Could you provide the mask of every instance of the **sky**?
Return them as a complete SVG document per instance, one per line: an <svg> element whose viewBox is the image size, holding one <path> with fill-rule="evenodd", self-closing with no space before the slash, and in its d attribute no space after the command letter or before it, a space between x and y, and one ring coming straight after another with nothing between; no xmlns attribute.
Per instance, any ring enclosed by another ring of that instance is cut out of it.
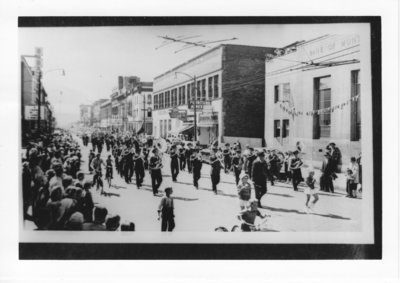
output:
<svg viewBox="0 0 400 283"><path fill-rule="evenodd" d="M153 81L153 78L194 57L208 50L208 48L200 47L193 48L176 53L184 45L177 43L172 44L156 49L165 41L158 36L199 36L190 40L218 40L236 37L238 39L225 43L271 47L281 47L300 40L308 40L327 34L350 34L358 31L359 24L308 24L296 25L292 24L266 25L240 25L152 26L100 27L65 27L43 28L19 28L19 55L33 55L36 47L43 47L43 84L55 111L55 115L58 125L62 127L79 120L79 104L90 104L96 100L110 97L113 88L117 86L117 76L138 76L143 81ZM62 67L65 71L65 76L59 71L45 72ZM209 46L215 47L217 43Z"/></svg>

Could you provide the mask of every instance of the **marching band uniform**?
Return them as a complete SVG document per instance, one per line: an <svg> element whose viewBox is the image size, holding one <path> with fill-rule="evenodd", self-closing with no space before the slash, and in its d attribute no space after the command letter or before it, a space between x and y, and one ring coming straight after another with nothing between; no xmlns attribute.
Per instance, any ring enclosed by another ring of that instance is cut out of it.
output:
<svg viewBox="0 0 400 283"><path fill-rule="evenodd" d="M226 172L224 173L229 173L229 169L231 168L231 158L230 154L229 144L226 144L226 146L224 150L223 151L223 158L225 167L224 171Z"/></svg>
<svg viewBox="0 0 400 283"><path fill-rule="evenodd" d="M303 165L303 161L298 157L298 151L293 152L295 156L296 157L292 158L290 166L291 166L292 176L292 182L294 190L294 191L298 191L298 189L297 187L299 183L303 181L303 179L301 171L301 166Z"/></svg>
<svg viewBox="0 0 400 283"><path fill-rule="evenodd" d="M142 157L137 153L136 153L133 160L134 162L134 168L136 179L136 184L138 189L140 189L141 185L142 185L145 174L144 161Z"/></svg>
<svg viewBox="0 0 400 283"><path fill-rule="evenodd" d="M174 146L171 148L170 155L171 161L170 165L171 171L172 179L175 183L177 181L177 177L179 173L179 166L178 155L177 151L176 146Z"/></svg>
<svg viewBox="0 0 400 283"><path fill-rule="evenodd" d="M162 161L156 150L153 150L153 154L154 154L150 159L149 169L150 171L152 183L153 194L154 196L158 193L158 189L160 186L162 182L162 172L161 174Z"/></svg>
<svg viewBox="0 0 400 283"><path fill-rule="evenodd" d="M198 150L196 149L193 154L191 158L191 160L193 167L193 184L198 190L198 180L199 180L201 176L202 160L201 156Z"/></svg>
<svg viewBox="0 0 400 283"><path fill-rule="evenodd" d="M193 153L194 149L193 149L191 144L188 144L188 148L189 147L185 152L185 155L187 163L188 171L190 173L192 173L192 164L190 159Z"/></svg>
<svg viewBox="0 0 400 283"><path fill-rule="evenodd" d="M240 176L242 170L243 164L243 159L241 156L241 152L239 151L238 150L234 156L233 155L232 161L232 165L233 171L235 175L236 186L237 185L239 184Z"/></svg>
<svg viewBox="0 0 400 283"><path fill-rule="evenodd" d="M186 151L184 147L182 146L183 147L179 148L179 156L180 170L183 171L185 170L186 164L186 157L185 155Z"/></svg>
<svg viewBox="0 0 400 283"><path fill-rule="evenodd" d="M215 155L217 154L213 154L210 158L211 171L210 173L212 184L212 189L215 194L217 194L217 185L219 184L220 180L220 170L222 169L222 165L220 159Z"/></svg>

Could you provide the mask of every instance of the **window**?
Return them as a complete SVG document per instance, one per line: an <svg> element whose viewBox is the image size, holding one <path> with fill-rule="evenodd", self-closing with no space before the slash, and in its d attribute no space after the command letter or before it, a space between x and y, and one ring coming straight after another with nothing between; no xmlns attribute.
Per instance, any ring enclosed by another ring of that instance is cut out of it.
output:
<svg viewBox="0 0 400 283"><path fill-rule="evenodd" d="M212 100L213 96L213 77L209 77L208 80L208 100Z"/></svg>
<svg viewBox="0 0 400 283"><path fill-rule="evenodd" d="M275 85L274 88L274 103L280 102L279 101L279 85Z"/></svg>
<svg viewBox="0 0 400 283"><path fill-rule="evenodd" d="M171 124L171 119L169 119L168 122L168 131L171 131L171 126L172 122Z"/></svg>
<svg viewBox="0 0 400 283"><path fill-rule="evenodd" d="M147 104L151 104L152 102L152 98L151 94L148 94L147 99Z"/></svg>
<svg viewBox="0 0 400 283"><path fill-rule="evenodd" d="M219 96L219 77L220 76L216 75L214 77L214 98L218 98Z"/></svg>
<svg viewBox="0 0 400 283"><path fill-rule="evenodd" d="M354 101L351 101L351 141L356 141L360 140L361 136L361 100L359 94L360 96L360 71L358 70L353 70L355 71L351 71L351 98L358 96L358 99Z"/></svg>
<svg viewBox="0 0 400 283"><path fill-rule="evenodd" d="M290 83L283 83L282 86L282 99L283 101L291 103L292 101L291 102L290 91Z"/></svg>
<svg viewBox="0 0 400 283"><path fill-rule="evenodd" d="M177 104L177 89L175 89L171 91L172 99L172 107L176 106Z"/></svg>
<svg viewBox="0 0 400 283"><path fill-rule="evenodd" d="M182 103L180 104L185 105L186 104L185 97L186 97L185 90L185 86L182 86Z"/></svg>
<svg viewBox="0 0 400 283"><path fill-rule="evenodd" d="M154 99L154 108L156 108L156 104L158 104L157 109L161 109L162 107L162 101L163 93L159 93L161 94L158 94L158 96L155 96ZM156 99L157 97L157 101L156 103Z"/></svg>
<svg viewBox="0 0 400 283"><path fill-rule="evenodd" d="M280 120L274 120L274 137L280 137Z"/></svg>
<svg viewBox="0 0 400 283"><path fill-rule="evenodd" d="M284 119L283 121L282 119L282 138L285 138L289 136L289 121L288 119Z"/></svg>
<svg viewBox="0 0 400 283"><path fill-rule="evenodd" d="M160 137L163 137L163 120L160 120Z"/></svg>
<svg viewBox="0 0 400 283"><path fill-rule="evenodd" d="M166 91L168 92L165 92L165 100L163 106L164 104L164 108L169 108L170 104L170 91Z"/></svg>
<svg viewBox="0 0 400 283"><path fill-rule="evenodd" d="M198 100L201 98L201 81L198 81L197 84L196 95L195 99Z"/></svg>
<svg viewBox="0 0 400 283"><path fill-rule="evenodd" d="M204 79L200 82L202 82L201 87L201 100L204 101L206 100L206 79Z"/></svg>
<svg viewBox="0 0 400 283"><path fill-rule="evenodd" d="M182 87L179 87L178 90L178 105L181 105L182 103Z"/></svg>
<svg viewBox="0 0 400 283"><path fill-rule="evenodd" d="M158 108L158 96L160 95L157 94L155 95L154 96L154 109L157 110Z"/></svg>
<svg viewBox="0 0 400 283"><path fill-rule="evenodd" d="M188 84L187 87L187 103L190 104L191 96L191 94L192 84Z"/></svg>
<svg viewBox="0 0 400 283"><path fill-rule="evenodd" d="M317 110L327 108L331 106L331 78L329 75L328 77L316 78L314 80L314 109ZM313 138L316 139L323 137L330 137L331 127L331 111L326 111L326 112L315 115L313 122Z"/></svg>

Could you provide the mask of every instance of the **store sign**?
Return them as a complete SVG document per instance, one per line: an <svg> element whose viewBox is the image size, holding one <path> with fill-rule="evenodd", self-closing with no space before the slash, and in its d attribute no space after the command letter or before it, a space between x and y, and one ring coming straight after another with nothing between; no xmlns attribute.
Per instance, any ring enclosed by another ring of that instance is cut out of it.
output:
<svg viewBox="0 0 400 283"><path fill-rule="evenodd" d="M28 120L37 120L38 118L38 106L25 106L25 119ZM41 120L45 120L45 116L46 112L45 111L45 107L43 106L41 106Z"/></svg>
<svg viewBox="0 0 400 283"><path fill-rule="evenodd" d="M201 125L206 126L210 126L217 125L218 123L218 113L212 112L214 113L203 113L199 114L199 119L198 119L200 127Z"/></svg>
<svg viewBox="0 0 400 283"><path fill-rule="evenodd" d="M321 44L315 44L309 47L307 51L308 55L311 59L318 58L321 56L328 54L336 53L352 47L354 47L360 44L360 35L350 35L348 36L342 36L336 37L336 36L331 39L324 40Z"/></svg>
<svg viewBox="0 0 400 283"><path fill-rule="evenodd" d="M177 118L175 119L185 120L187 116L187 110L181 110L176 107L174 108L172 108L169 112L170 118Z"/></svg>

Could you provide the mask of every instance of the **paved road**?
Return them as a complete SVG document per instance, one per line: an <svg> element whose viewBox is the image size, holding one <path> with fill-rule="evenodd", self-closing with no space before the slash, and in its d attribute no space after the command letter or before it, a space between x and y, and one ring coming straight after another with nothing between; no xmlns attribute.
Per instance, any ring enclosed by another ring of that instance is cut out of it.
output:
<svg viewBox="0 0 400 283"><path fill-rule="evenodd" d="M268 182L268 194L263 197L262 202L263 207L262 212L271 215L268 227L271 231L318 231L325 232L329 231L352 232L361 230L361 207L362 199L349 199L342 193L331 194L325 193L320 193L320 200L312 213L306 213L304 209L305 197L303 192L294 192L290 184L276 183L272 188ZM172 186L174 190L176 223L176 231L212 231L219 226L231 227L239 222L236 217L239 210L239 204L233 175L221 173L221 182L218 187L219 192L216 196L211 190L211 181L209 175L209 165L203 165L202 176L199 182L199 191L192 186L192 176L184 171L179 174L177 183L172 183L169 167L169 157L164 155L164 161L162 190L167 186ZM138 231L160 231L160 223L157 219L157 208L161 197L154 197L151 188L151 180L147 170L143 186L139 191L134 184L128 184L114 171L113 184L111 188L105 185L106 196L101 195L93 189L94 201L100 205L106 206L110 214L119 214L123 220L134 222ZM87 169L87 159L90 148L90 143L88 147L82 147L83 163L82 168ZM110 154L103 150L102 158L106 158ZM86 177L91 178L92 174Z"/></svg>

